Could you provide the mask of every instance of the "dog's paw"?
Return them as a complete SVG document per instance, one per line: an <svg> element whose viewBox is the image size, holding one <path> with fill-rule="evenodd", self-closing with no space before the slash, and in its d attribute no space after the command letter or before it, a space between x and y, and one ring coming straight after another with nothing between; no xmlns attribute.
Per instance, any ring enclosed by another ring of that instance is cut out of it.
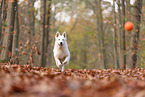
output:
<svg viewBox="0 0 145 97"><path fill-rule="evenodd" d="M65 70L65 65L63 65L62 68L62 72L66 71Z"/></svg>
<svg viewBox="0 0 145 97"><path fill-rule="evenodd" d="M62 67L62 64L57 64L57 67L60 68Z"/></svg>
<svg viewBox="0 0 145 97"><path fill-rule="evenodd" d="M61 63L65 64L69 64L68 63L67 61L65 61Z"/></svg>

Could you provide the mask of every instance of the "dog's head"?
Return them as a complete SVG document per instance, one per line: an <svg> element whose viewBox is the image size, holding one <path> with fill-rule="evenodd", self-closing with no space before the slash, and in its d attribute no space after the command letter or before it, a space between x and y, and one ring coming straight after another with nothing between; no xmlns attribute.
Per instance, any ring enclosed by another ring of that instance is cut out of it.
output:
<svg viewBox="0 0 145 97"><path fill-rule="evenodd" d="M61 36L59 32L57 32L55 36L56 43L60 46L64 46L67 39L66 32L63 32L63 34Z"/></svg>

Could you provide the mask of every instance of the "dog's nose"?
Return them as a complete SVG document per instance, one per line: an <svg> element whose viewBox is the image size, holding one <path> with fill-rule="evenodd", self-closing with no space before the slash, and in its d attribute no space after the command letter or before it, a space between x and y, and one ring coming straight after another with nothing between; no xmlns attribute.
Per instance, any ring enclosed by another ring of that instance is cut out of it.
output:
<svg viewBox="0 0 145 97"><path fill-rule="evenodd" d="M61 45L64 43L60 42L60 46Z"/></svg>

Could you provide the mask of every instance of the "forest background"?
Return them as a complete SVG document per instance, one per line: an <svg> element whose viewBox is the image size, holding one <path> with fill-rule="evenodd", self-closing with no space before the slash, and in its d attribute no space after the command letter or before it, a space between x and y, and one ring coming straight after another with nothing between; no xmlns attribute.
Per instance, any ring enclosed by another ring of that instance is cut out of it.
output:
<svg viewBox="0 0 145 97"><path fill-rule="evenodd" d="M1 64L10 61L11 64L29 64L33 66L52 67L56 68L55 63L53 56L53 47L55 39L55 33L58 31L62 33L66 31L68 38L68 44L71 55L70 64L66 67L69 68L81 69L85 68L89 69L118 68L126 68L145 67L145 29L145 17L144 19L145 11L145 0L82 0L18 0L0 0L1 5L0 10L1 17L0 18L0 44ZM130 31L125 31L124 26L126 21L130 21L134 23L134 30Z"/></svg>

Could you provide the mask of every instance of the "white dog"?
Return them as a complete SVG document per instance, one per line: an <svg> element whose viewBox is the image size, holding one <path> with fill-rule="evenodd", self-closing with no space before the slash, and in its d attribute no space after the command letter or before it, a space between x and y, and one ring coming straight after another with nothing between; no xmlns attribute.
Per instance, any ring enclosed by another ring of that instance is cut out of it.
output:
<svg viewBox="0 0 145 97"><path fill-rule="evenodd" d="M69 63L70 57L70 53L68 49L67 40L67 36L65 32L64 31L62 35L61 36L59 32L57 32L55 36L55 43L53 51L56 64L58 68L62 68L62 73L65 69L65 65Z"/></svg>

